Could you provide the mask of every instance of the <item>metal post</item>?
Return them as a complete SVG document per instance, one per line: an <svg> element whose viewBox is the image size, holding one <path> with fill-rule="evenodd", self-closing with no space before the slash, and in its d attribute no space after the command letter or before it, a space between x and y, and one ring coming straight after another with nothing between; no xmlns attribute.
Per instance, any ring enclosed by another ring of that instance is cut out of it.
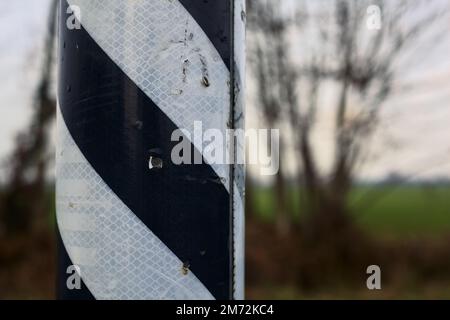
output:
<svg viewBox="0 0 450 320"><path fill-rule="evenodd" d="M60 238L59 296L67 299L244 299L244 165L233 162L216 162L206 150L203 132L210 130L226 137L229 129L243 128L244 121L245 35L245 0L202 1L192 0L107 0L61 0L60 11L57 172L57 213ZM242 143L224 143L225 153L234 161L243 147ZM185 146L179 154L183 161L173 160L180 146ZM186 161L190 153L193 161Z"/></svg>

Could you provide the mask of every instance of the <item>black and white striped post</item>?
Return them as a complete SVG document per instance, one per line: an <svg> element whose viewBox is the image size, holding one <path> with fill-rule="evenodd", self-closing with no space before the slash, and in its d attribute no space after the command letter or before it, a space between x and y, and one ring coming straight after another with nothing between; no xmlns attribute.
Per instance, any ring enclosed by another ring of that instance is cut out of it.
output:
<svg viewBox="0 0 450 320"><path fill-rule="evenodd" d="M178 142L173 140L172 134L178 129L195 137L194 122L201 122L203 130L216 129L226 135L227 129L243 128L243 84L245 73L245 0L199 1L194 0L61 0L60 9L57 175L57 212L60 241L59 296L64 299L244 299L244 165L212 163L203 151L203 142L191 138L189 148L204 161L200 164L174 164L171 154ZM226 152L234 157L241 144L226 144ZM73 283L74 277L80 277L81 290Z"/></svg>

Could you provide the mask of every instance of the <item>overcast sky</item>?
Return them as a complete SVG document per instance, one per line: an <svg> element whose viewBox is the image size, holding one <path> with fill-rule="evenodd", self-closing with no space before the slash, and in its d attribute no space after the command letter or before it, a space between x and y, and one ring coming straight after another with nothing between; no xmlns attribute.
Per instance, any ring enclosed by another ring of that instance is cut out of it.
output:
<svg viewBox="0 0 450 320"><path fill-rule="evenodd" d="M1 0L0 5L0 128L0 156L2 160L10 152L13 145L13 140L18 131L26 126L30 117L30 100L36 82L37 68L39 64L39 54L43 39L49 2L48 0L17 0L11 1Z"/></svg>
<svg viewBox="0 0 450 320"><path fill-rule="evenodd" d="M448 33L440 42L426 48L419 48L419 52L427 52L426 58L421 58L418 62L404 68L403 79L415 89L393 99L384 110L383 114L382 129L372 144L373 154L378 156L359 171L360 178L380 179L391 172L396 172L407 175L413 175L419 172L421 178L450 177L450 61L450 39ZM11 1L1 0L0 6L0 158L4 159L11 150L14 137L20 129L25 127L30 117L30 101L40 60L39 53L43 40L49 0L17 0ZM323 166L326 167L332 153L331 142L332 125L331 118L324 115L314 135L315 142L319 147L317 152ZM252 79L249 75L249 100L247 116L249 127L262 127L256 106L252 101ZM387 146L387 141L397 147Z"/></svg>

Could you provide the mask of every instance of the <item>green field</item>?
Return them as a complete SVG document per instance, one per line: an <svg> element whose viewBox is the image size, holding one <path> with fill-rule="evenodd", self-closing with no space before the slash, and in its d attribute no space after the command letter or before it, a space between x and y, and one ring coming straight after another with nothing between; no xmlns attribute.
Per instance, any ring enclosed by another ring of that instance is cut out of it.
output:
<svg viewBox="0 0 450 320"><path fill-rule="evenodd" d="M353 189L349 197L348 203L351 213L359 224L371 233L381 233L391 235L414 235L440 235L450 231L450 186L429 186L405 185L403 186L358 186ZM269 220L273 219L274 208L273 191L269 188L256 188L254 194L255 211L264 219ZM301 194L299 190L291 190L290 197L294 211L298 215L295 219L300 220L307 214L301 199Z"/></svg>

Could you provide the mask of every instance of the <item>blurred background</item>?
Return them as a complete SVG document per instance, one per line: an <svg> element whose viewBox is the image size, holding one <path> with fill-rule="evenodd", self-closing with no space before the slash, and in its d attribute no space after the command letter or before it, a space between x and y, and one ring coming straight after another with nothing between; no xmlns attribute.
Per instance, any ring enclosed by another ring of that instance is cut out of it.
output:
<svg viewBox="0 0 450 320"><path fill-rule="evenodd" d="M274 177L261 176L257 166L248 167L246 211L247 219L247 299L309 299L450 298L450 0L253 0L248 2L247 22L248 26L247 128L280 128L281 139L279 147L280 171ZM54 190L55 54L55 0L0 0L0 299L55 299L56 262ZM366 268L377 264L381 269L382 290L368 290Z"/></svg>

